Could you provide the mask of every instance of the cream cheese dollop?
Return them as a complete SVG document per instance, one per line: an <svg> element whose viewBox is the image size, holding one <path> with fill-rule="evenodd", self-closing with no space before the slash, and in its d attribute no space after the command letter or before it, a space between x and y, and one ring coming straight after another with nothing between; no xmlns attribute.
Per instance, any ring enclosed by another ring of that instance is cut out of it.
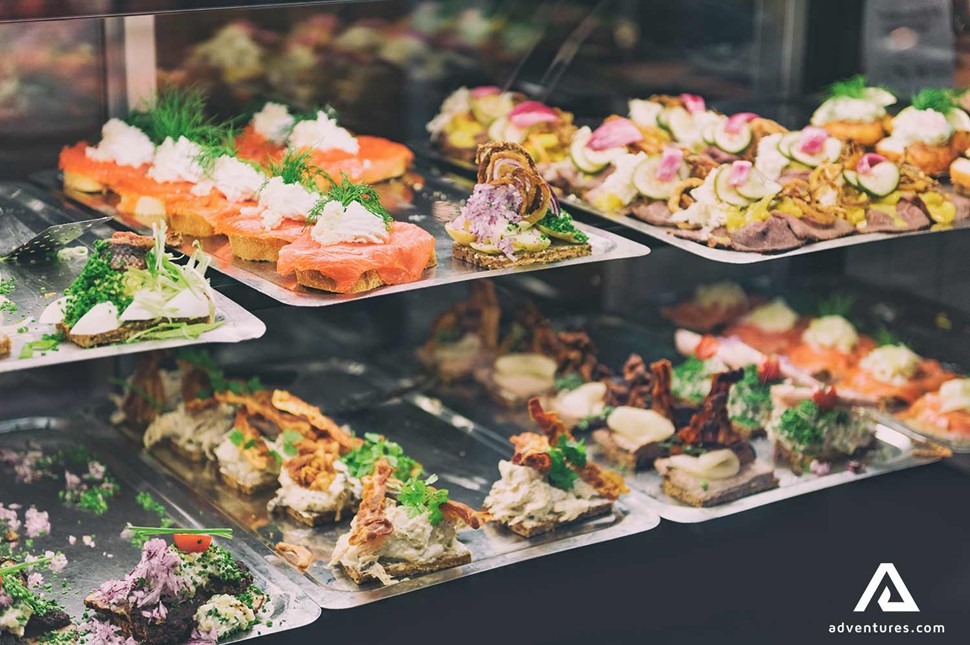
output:
<svg viewBox="0 0 970 645"><path fill-rule="evenodd" d="M782 298L777 298L754 309L745 317L745 321L768 333L781 333L791 330L797 322L798 314L790 308Z"/></svg>
<svg viewBox="0 0 970 645"><path fill-rule="evenodd" d="M204 179L205 174L203 169L197 160L202 151L198 145L182 136L176 141L168 136L157 149L155 154L154 163L146 174L152 179L159 182L184 182L197 183Z"/></svg>
<svg viewBox="0 0 970 645"><path fill-rule="evenodd" d="M275 144L281 144L285 142L288 134L293 125L295 120L285 105L273 102L267 102L260 111L255 114L252 119L252 124L256 132Z"/></svg>
<svg viewBox="0 0 970 645"><path fill-rule="evenodd" d="M895 102L894 100L888 103L870 98L858 98L843 96L838 96L827 99L816 109L811 118L811 125L820 126L832 121L873 122L883 118L887 113L885 107Z"/></svg>
<svg viewBox="0 0 970 645"><path fill-rule="evenodd" d="M270 230L280 225L284 219L303 221L319 199L319 195L308 190L300 184L287 184L282 177L272 177L260 190L258 194L258 206L242 210L245 214L258 213L266 230Z"/></svg>
<svg viewBox="0 0 970 645"><path fill-rule="evenodd" d="M905 147L917 143L923 143L931 145L941 145L947 143L955 130L944 114L932 109L920 110L909 107L902 110L893 120L893 129L889 139Z"/></svg>
<svg viewBox="0 0 970 645"><path fill-rule="evenodd" d="M814 348L819 349L834 349L846 354L852 352L860 339L854 326L844 316L830 315L813 319L803 333L802 340Z"/></svg>
<svg viewBox="0 0 970 645"><path fill-rule="evenodd" d="M880 381L892 384L904 384L915 375L921 358L907 347L900 345L886 345L874 349L861 360L859 364L861 368Z"/></svg>
<svg viewBox="0 0 970 645"><path fill-rule="evenodd" d="M193 187L191 191L194 195L206 196L214 189L222 193L231 203L252 200L265 181L265 176L254 167L232 156L224 155L216 159L208 176Z"/></svg>
<svg viewBox="0 0 970 645"><path fill-rule="evenodd" d="M677 469L699 478L713 480L727 479L737 475L740 470L740 461L737 455L731 449L722 449L708 452L696 457L688 455L674 455L667 459L669 466Z"/></svg>
<svg viewBox="0 0 970 645"><path fill-rule="evenodd" d="M289 144L296 149L312 148L324 151L338 149L353 154L357 154L359 150L359 144L356 138L347 130L338 125L336 119L330 117L323 111L318 111L316 119L300 121L293 126L289 139Z"/></svg>
<svg viewBox="0 0 970 645"><path fill-rule="evenodd" d="M940 413L946 413L963 410L970 410L970 378L963 378L949 380L942 384L939 390L940 408Z"/></svg>
<svg viewBox="0 0 970 645"><path fill-rule="evenodd" d="M371 244L386 243L390 240L390 233L383 218L369 211L356 200L345 207L340 201L327 202L311 231L311 237L323 246L345 243L367 243Z"/></svg>
<svg viewBox="0 0 970 645"><path fill-rule="evenodd" d="M95 146L86 148L85 155L94 161L113 162L122 166L136 167L153 162L155 155L155 146L146 134L138 128L134 127L119 119L113 117L102 126L102 140Z"/></svg>

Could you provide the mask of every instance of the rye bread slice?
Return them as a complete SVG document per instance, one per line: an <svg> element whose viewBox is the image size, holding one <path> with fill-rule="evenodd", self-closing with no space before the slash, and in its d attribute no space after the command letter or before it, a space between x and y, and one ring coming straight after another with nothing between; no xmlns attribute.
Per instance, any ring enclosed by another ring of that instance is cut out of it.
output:
<svg viewBox="0 0 970 645"><path fill-rule="evenodd" d="M471 553L466 547L456 553L445 555L434 560L421 562L394 561L380 562L388 575L397 578L415 576L471 563L472 559ZM359 585L365 582L378 579L372 575L355 568L340 564L341 568L351 579L354 583Z"/></svg>
<svg viewBox="0 0 970 645"><path fill-rule="evenodd" d="M519 252L514 261L503 254L488 254L477 251L468 246L462 245L455 242L452 247L452 253L453 257L487 269L496 269L543 264L592 255L592 248L590 244L576 244L554 243L542 251L530 252Z"/></svg>
<svg viewBox="0 0 970 645"><path fill-rule="evenodd" d="M676 500L694 507L710 507L726 503L761 492L778 488L779 482L771 464L758 460L742 467L739 473L732 478L717 480L704 480L675 468L667 468L664 458L656 461L656 468L663 473L662 489L663 493Z"/></svg>
<svg viewBox="0 0 970 645"><path fill-rule="evenodd" d="M658 441L636 446L631 442L607 429L603 428L594 431L591 436L603 450L607 457L612 461L623 468L637 471L651 469L656 459L663 456L665 451Z"/></svg>
<svg viewBox="0 0 970 645"><path fill-rule="evenodd" d="M284 505L278 504L274 507L274 512L283 513L298 522L310 527L315 527L338 522L343 518L349 515L352 516L356 503L345 503L342 508L321 512L311 512L301 511Z"/></svg>
<svg viewBox="0 0 970 645"><path fill-rule="evenodd" d="M142 331L167 321L159 318L146 321L125 322L117 329L104 333L85 335L71 333L70 328L63 322L57 324L57 329L73 343L83 348L90 348L123 342L138 332ZM199 317L187 319L175 319L188 325L213 321L213 317Z"/></svg>
<svg viewBox="0 0 970 645"><path fill-rule="evenodd" d="M554 531L562 527L578 523L591 518L606 515L612 512L614 504L611 500L604 500L592 506L575 518L565 521L552 518L537 522L522 522L511 524L501 521L501 525L510 531L522 537L529 538Z"/></svg>
<svg viewBox="0 0 970 645"><path fill-rule="evenodd" d="M337 293L335 289L337 282L320 272L315 270L295 270L296 281L302 286L318 290ZM338 293L360 293L370 291L386 284L376 270L371 270L364 272L348 291ZM438 264L434 252L425 268L430 268Z"/></svg>
<svg viewBox="0 0 970 645"><path fill-rule="evenodd" d="M238 491L244 495L250 496L273 487L277 481L277 476L263 477L259 480L253 483L244 483L230 474L226 473L223 469L219 468L219 476L222 482L231 488Z"/></svg>

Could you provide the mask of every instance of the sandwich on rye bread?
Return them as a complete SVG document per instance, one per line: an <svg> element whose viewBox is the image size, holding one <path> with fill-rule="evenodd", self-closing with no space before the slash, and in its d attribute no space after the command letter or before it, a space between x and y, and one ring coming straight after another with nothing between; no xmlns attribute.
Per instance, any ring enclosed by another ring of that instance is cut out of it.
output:
<svg viewBox="0 0 970 645"><path fill-rule="evenodd" d="M510 438L515 449L512 459L499 461L500 479L493 484L484 502L484 509L490 518L513 532L526 538L549 532L578 521L611 513L616 500L628 490L621 476L588 460L584 442L575 440L555 414L544 412L539 399L529 400L529 412L542 433L526 432Z"/></svg>
<svg viewBox="0 0 970 645"><path fill-rule="evenodd" d="M364 478L360 505L349 530L338 538L328 566L341 568L357 585L374 579L385 585L395 582L394 578L422 574L470 563L472 558L470 550L456 538L461 528L479 529L486 519L470 507L449 499L448 491L432 487L437 477L431 476L424 480L413 476L403 482L395 478L395 469L382 457L374 463L371 473Z"/></svg>
<svg viewBox="0 0 970 645"><path fill-rule="evenodd" d="M740 370L713 375L710 393L705 398L700 410L693 416L688 426L679 430L670 440L669 456L656 460L654 466L662 478L661 488L664 494L687 505L698 507L715 506L778 487L779 482L771 465L758 459L753 447L734 427L729 416L727 406L730 389L743 375Z"/></svg>
<svg viewBox="0 0 970 645"><path fill-rule="evenodd" d="M7 645L34 645L40 643L73 643L77 641L71 618L56 601L46 599L35 589L36 585L28 581L29 572L46 564L51 558L41 558L30 562L18 563L9 559L0 559L0 643Z"/></svg>
<svg viewBox="0 0 970 645"><path fill-rule="evenodd" d="M213 292L205 275L208 264L208 258L198 248L184 265L175 264L171 255L166 252L166 226L162 224L154 228L153 236L149 237L127 232L115 232L109 240L97 242L81 273L65 291L65 296L51 303L41 315L40 322L52 324L72 342L83 348L173 335L196 337L221 325L217 320Z"/></svg>
<svg viewBox="0 0 970 645"><path fill-rule="evenodd" d="M490 269L540 264L590 255L592 251L588 236L574 225L571 217L562 210L550 187L539 174L532 158L522 146L514 143L503 142L485 144L479 147L476 159L479 166L477 182L473 194L463 206L459 215L445 226L453 241L453 257Z"/></svg>
<svg viewBox="0 0 970 645"><path fill-rule="evenodd" d="M498 343L501 307L497 299L493 282L486 279L469 282L469 298L456 303L436 317L432 324L429 339L417 352L418 359L424 367L438 376L446 383L462 379L473 373L476 368L494 358Z"/></svg>
<svg viewBox="0 0 970 645"><path fill-rule="evenodd" d="M173 546L156 536L143 544L141 560L123 579L105 581L83 601L92 614L91 620L81 627L88 633L89 642L115 642L98 640L109 635L123 642L127 637L142 645L175 645L189 641L214 643L235 634L247 631L257 623L257 615L268 599L266 592L254 584L252 572L225 549L212 543L212 536L200 531L148 529L146 535L174 534ZM219 535L228 530L212 530ZM141 535L140 528L129 529Z"/></svg>

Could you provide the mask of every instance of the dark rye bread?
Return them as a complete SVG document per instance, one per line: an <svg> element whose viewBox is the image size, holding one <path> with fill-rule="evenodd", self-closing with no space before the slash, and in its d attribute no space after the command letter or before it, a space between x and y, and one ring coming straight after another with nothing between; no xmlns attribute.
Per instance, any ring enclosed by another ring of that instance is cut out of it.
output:
<svg viewBox="0 0 970 645"><path fill-rule="evenodd" d="M408 577L432 572L468 564L472 561L471 551L465 549L459 552L446 555L431 561L419 562L393 561L379 562L387 574L396 578ZM373 575L351 567L341 564L341 569L357 584L377 579Z"/></svg>
<svg viewBox="0 0 970 645"><path fill-rule="evenodd" d="M614 433L608 429L602 428L593 432L592 437L601 448L608 459L625 469L634 470L647 470L653 467L653 463L657 458L662 457L665 451L659 442L653 442L635 447L624 441L622 437L616 437Z"/></svg>
<svg viewBox="0 0 970 645"><path fill-rule="evenodd" d="M356 506L356 500L349 500L342 508L323 512L306 512L297 510L281 504L277 504L274 509L274 512L283 513L298 522L310 527L315 527L338 522L343 518L348 516L348 514L352 516Z"/></svg>
<svg viewBox="0 0 970 645"><path fill-rule="evenodd" d="M510 531L522 537L529 538L554 531L564 526L578 523L591 518L606 515L612 512L614 503L610 500L605 499L592 506L575 518L567 521L562 521L552 518L537 522L522 522L511 524L501 521L501 525Z"/></svg>
<svg viewBox="0 0 970 645"><path fill-rule="evenodd" d="M322 291L335 292L336 282L319 271L313 270L295 270L296 281L302 286ZM386 284L376 270L369 270L362 274L358 280L346 293L360 293L373 290ZM433 253L426 268L434 267L437 263L436 255Z"/></svg>
<svg viewBox="0 0 970 645"><path fill-rule="evenodd" d="M71 342L83 348L89 348L124 342L136 333L169 321L159 318L146 321L125 322L117 329L105 333L86 335L72 334L69 327L63 322L57 324L58 331L65 335ZM200 323L213 322L213 317L199 317L188 319L176 319L172 321L189 325Z"/></svg>
<svg viewBox="0 0 970 645"><path fill-rule="evenodd" d="M710 507L726 503L761 492L778 488L779 480L775 477L773 467L766 462L756 461L744 466L738 474L731 478L716 480L704 480L675 468L665 468L664 459L657 460L657 470L663 472L662 490L664 494L676 500L694 507Z"/></svg>
<svg viewBox="0 0 970 645"><path fill-rule="evenodd" d="M454 242L452 248L453 257L487 269L496 269L543 264L592 255L592 247L589 243L579 244L554 243L542 251L530 252L518 252L516 259L511 259L503 254L488 254L477 251L468 246Z"/></svg>
<svg viewBox="0 0 970 645"><path fill-rule="evenodd" d="M244 483L224 471L220 468L219 473L220 479L229 487L245 495L249 496L254 494L271 488L276 484L277 480L276 476L263 477L255 483Z"/></svg>

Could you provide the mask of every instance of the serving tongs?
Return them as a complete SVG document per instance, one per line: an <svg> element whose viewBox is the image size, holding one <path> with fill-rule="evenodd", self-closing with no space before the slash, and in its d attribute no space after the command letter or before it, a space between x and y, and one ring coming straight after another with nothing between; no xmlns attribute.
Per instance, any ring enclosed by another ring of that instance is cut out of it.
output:
<svg viewBox="0 0 970 645"><path fill-rule="evenodd" d="M31 264L48 261L55 256L58 251L77 239L91 229L109 220L109 216L99 218L53 225L45 229L30 239L0 257L0 262Z"/></svg>

